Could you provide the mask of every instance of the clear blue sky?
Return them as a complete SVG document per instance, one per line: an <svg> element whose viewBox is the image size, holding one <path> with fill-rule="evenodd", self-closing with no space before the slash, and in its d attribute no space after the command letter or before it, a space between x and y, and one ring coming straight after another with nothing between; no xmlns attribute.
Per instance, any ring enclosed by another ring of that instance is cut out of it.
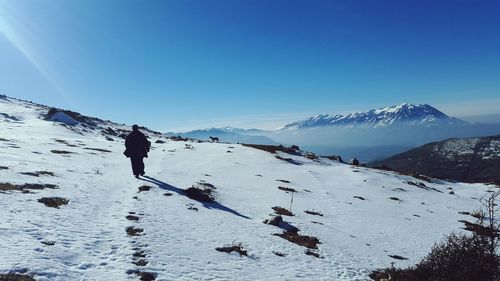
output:
<svg viewBox="0 0 500 281"><path fill-rule="evenodd" d="M137 123L161 130L187 129L215 125L228 125L248 127L276 127L284 122L304 117L310 114L348 112L401 103L429 103L455 116L500 113L500 1L399 0L395 1L313 1L227 0L97 1L0 0L0 93L81 112L120 122Z"/></svg>

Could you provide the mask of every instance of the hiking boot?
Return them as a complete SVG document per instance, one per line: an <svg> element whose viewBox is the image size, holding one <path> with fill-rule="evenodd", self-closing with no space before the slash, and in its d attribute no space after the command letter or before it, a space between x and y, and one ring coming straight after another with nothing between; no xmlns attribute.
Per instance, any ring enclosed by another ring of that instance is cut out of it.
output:
<svg viewBox="0 0 500 281"><path fill-rule="evenodd" d="M139 178L139 175L135 175L136 178Z"/></svg>
<svg viewBox="0 0 500 281"><path fill-rule="evenodd" d="M146 175L145 174L145 172L143 171L139 174L142 176Z"/></svg>

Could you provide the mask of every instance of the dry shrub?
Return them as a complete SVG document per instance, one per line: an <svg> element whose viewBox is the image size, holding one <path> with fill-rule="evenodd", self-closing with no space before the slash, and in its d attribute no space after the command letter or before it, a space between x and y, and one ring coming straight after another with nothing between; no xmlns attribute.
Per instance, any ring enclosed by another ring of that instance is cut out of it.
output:
<svg viewBox="0 0 500 281"><path fill-rule="evenodd" d="M214 198L212 194L212 189L208 188L204 188L204 189L193 186L183 191L188 198L198 201L203 202L213 202Z"/></svg>
<svg viewBox="0 0 500 281"><path fill-rule="evenodd" d="M297 145L293 145L290 147L286 147L282 145L267 145L247 144L241 144L244 146L250 147L268 152L273 154L279 151L287 153L296 155L300 154L300 149Z"/></svg>
<svg viewBox="0 0 500 281"><path fill-rule="evenodd" d="M288 216L294 216L294 214L290 211L284 208L277 206L271 208L274 210L276 214Z"/></svg>
<svg viewBox="0 0 500 281"><path fill-rule="evenodd" d="M471 235L459 234L452 234L441 243L434 245L431 251L421 262L414 266L405 269L389 268L373 272L369 276L375 280L380 280L384 278L388 278L389 273L393 281L403 280L404 281L445 281L449 280L458 281L487 281L498 280L500 262L498 255L489 251L489 244L487 239L476 234Z"/></svg>
<svg viewBox="0 0 500 281"><path fill-rule="evenodd" d="M63 205L67 205L69 201L69 200L64 198L58 197L44 197L39 199L38 198L38 202L45 204L48 207L56 208L58 209Z"/></svg>
<svg viewBox="0 0 500 281"><path fill-rule="evenodd" d="M229 253L233 252L237 252L241 256L248 256L247 250L244 250L242 246L242 243L234 244L234 242L232 246L223 247L219 247L215 249L218 250L216 251Z"/></svg>
<svg viewBox="0 0 500 281"><path fill-rule="evenodd" d="M7 183L0 183L0 191L9 191L16 190L26 192L28 192L28 190L41 190L46 188L50 189L54 189L58 187L57 186L52 184L22 184L22 185Z"/></svg>
<svg viewBox="0 0 500 281"><path fill-rule="evenodd" d="M151 186L143 185L144 186L140 186L138 189L138 193L139 192L149 191L152 187Z"/></svg>
<svg viewBox="0 0 500 281"><path fill-rule="evenodd" d="M109 153L112 152L112 151L104 149L98 148L92 148L84 147L86 148L82 148L86 150L91 150L96 151Z"/></svg>
<svg viewBox="0 0 500 281"><path fill-rule="evenodd" d="M285 187L281 186L279 186L278 189L286 192L298 192L293 188Z"/></svg>
<svg viewBox="0 0 500 281"><path fill-rule="evenodd" d="M130 226L126 228L126 231L129 236L140 236L142 232L143 234L143 229L139 228L135 228L135 227Z"/></svg>
<svg viewBox="0 0 500 281"><path fill-rule="evenodd" d="M152 281L156 279L156 273L148 272L138 272L137 274L139 277L141 281Z"/></svg>
<svg viewBox="0 0 500 281"><path fill-rule="evenodd" d="M10 272L6 274L0 274L0 281L35 281L35 280L32 276L28 275Z"/></svg>
<svg viewBox="0 0 500 281"><path fill-rule="evenodd" d="M311 210L308 210L304 211L304 212L311 215L323 216L323 214L319 212L313 211L315 210L309 211Z"/></svg>
<svg viewBox="0 0 500 281"><path fill-rule="evenodd" d="M139 219L139 217L134 215L128 215L125 217L129 220L134 221L138 221Z"/></svg>
<svg viewBox="0 0 500 281"><path fill-rule="evenodd" d="M289 241L298 245L303 246L310 249L316 249L318 248L317 244L321 244L321 243L318 238L311 236L307 236L298 234L298 232L292 231L285 231L282 233L273 235L278 236Z"/></svg>
<svg viewBox="0 0 500 281"><path fill-rule="evenodd" d="M57 154L75 154L75 152L73 152L62 150L51 150L52 153Z"/></svg>

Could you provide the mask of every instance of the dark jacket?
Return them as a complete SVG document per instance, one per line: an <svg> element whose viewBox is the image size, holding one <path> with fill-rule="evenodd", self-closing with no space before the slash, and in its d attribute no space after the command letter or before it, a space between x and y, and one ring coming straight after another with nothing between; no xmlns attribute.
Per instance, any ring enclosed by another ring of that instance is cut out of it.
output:
<svg viewBox="0 0 500 281"><path fill-rule="evenodd" d="M139 131L138 131L130 133L126 138L125 143L125 145L126 149L124 153L126 157L148 157L147 153L149 152L150 144L151 144L143 133Z"/></svg>

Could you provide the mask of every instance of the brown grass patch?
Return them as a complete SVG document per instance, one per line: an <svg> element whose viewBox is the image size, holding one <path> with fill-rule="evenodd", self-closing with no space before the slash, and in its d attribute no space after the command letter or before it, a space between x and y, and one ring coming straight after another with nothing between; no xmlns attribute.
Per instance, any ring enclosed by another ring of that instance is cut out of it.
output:
<svg viewBox="0 0 500 281"><path fill-rule="evenodd" d="M6 274L0 274L0 281L36 281L32 276L23 274L13 273L8 273Z"/></svg>
<svg viewBox="0 0 500 281"><path fill-rule="evenodd" d="M77 154L74 152L62 150L51 150L52 153L57 154L64 154L62 155L69 154Z"/></svg>
<svg viewBox="0 0 500 281"><path fill-rule="evenodd" d="M112 151L104 149L98 148L90 148L86 147L82 149L89 150L90 150L102 152L111 153Z"/></svg>
<svg viewBox="0 0 500 281"><path fill-rule="evenodd" d="M294 188L284 187L283 186L279 186L278 189L279 189L286 192L297 192Z"/></svg>
<svg viewBox="0 0 500 281"><path fill-rule="evenodd" d="M137 274L139 277L141 281L152 281L156 279L156 273L148 272L138 272Z"/></svg>
<svg viewBox="0 0 500 281"><path fill-rule="evenodd" d="M408 258L397 255L387 255L390 257L394 259L401 260L408 260Z"/></svg>
<svg viewBox="0 0 500 281"><path fill-rule="evenodd" d="M242 243L240 243L235 245L224 247L220 247L216 248L217 251L222 252L230 253L232 252L236 252L242 256L248 256L247 250L244 250L242 246Z"/></svg>
<svg viewBox="0 0 500 281"><path fill-rule="evenodd" d="M133 265L134 264L137 266L146 266L148 263L148 261L144 259L138 259L140 260L133 261Z"/></svg>
<svg viewBox="0 0 500 281"><path fill-rule="evenodd" d="M185 190L184 189L184 194L189 198L197 201L204 202L213 202L214 198L212 194L212 189L208 188L203 189L193 186L189 188Z"/></svg>
<svg viewBox="0 0 500 281"><path fill-rule="evenodd" d="M216 189L216 187L212 184L205 182L197 182L198 185L205 188Z"/></svg>
<svg viewBox="0 0 500 281"><path fill-rule="evenodd" d="M70 147L78 147L78 146L74 144L70 144L68 141L60 139L55 139L53 140L59 143L64 144Z"/></svg>
<svg viewBox="0 0 500 281"><path fill-rule="evenodd" d="M305 210L304 212L311 215L323 216L323 214L319 212L313 211L315 210L309 211L311 210Z"/></svg>
<svg viewBox="0 0 500 281"><path fill-rule="evenodd" d="M0 191L4 191L17 190L22 190L19 185L16 185L8 183L0 183Z"/></svg>
<svg viewBox="0 0 500 281"><path fill-rule="evenodd" d="M321 258L321 256L317 253L309 249L307 249L305 253L307 255L312 256L317 258Z"/></svg>
<svg viewBox="0 0 500 281"><path fill-rule="evenodd" d="M141 250L142 251L138 251L134 252L133 257L138 258L145 258L146 256L145 252Z"/></svg>
<svg viewBox="0 0 500 281"><path fill-rule="evenodd" d="M142 232L143 234L143 229L139 228L135 228L135 227L130 226L126 228L126 231L129 236L140 236Z"/></svg>
<svg viewBox="0 0 500 281"><path fill-rule="evenodd" d="M40 176L38 173L34 172L21 172L21 174L26 175L38 177Z"/></svg>
<svg viewBox="0 0 500 281"><path fill-rule="evenodd" d="M286 183L290 183L290 181L281 179L279 179L275 180L281 182Z"/></svg>
<svg viewBox="0 0 500 281"><path fill-rule="evenodd" d="M54 173L53 172L45 171L36 171L36 173L40 174L38 175L43 175L54 176Z"/></svg>
<svg viewBox="0 0 500 281"><path fill-rule="evenodd" d="M55 141L59 143L65 144L69 144L68 141L61 139L52 139Z"/></svg>
<svg viewBox="0 0 500 281"><path fill-rule="evenodd" d="M42 190L46 188L50 189L54 189L58 187L57 186L52 184L22 184L22 185L7 183L0 183L0 192L3 191L9 191L16 190L26 192L30 192L27 190Z"/></svg>
<svg viewBox="0 0 500 281"><path fill-rule="evenodd" d="M273 145L266 145L248 144L243 144L241 145L245 146L265 151L271 153L275 153L279 151L291 154L296 154L300 153L300 148L297 146L286 147L282 145L277 145L279 146Z"/></svg>
<svg viewBox="0 0 500 281"><path fill-rule="evenodd" d="M152 188L151 186L143 185L144 186L140 186L138 189L138 192L143 192L148 191Z"/></svg>
<svg viewBox="0 0 500 281"><path fill-rule="evenodd" d="M282 233L278 234L274 234L272 235L278 236L289 241L298 245L303 246L310 249L316 249L318 248L317 244L321 244L321 243L318 238L311 236L307 236L298 234L298 232L290 231L285 231Z"/></svg>
<svg viewBox="0 0 500 281"><path fill-rule="evenodd" d="M38 202L45 204L45 206L59 209L61 205L67 205L69 202L69 200L64 198L58 197L45 197L38 199Z"/></svg>
<svg viewBox="0 0 500 281"><path fill-rule="evenodd" d="M294 216L294 214L290 211L287 209L277 206L271 208L275 211L276 214L288 216Z"/></svg>
<svg viewBox="0 0 500 281"><path fill-rule="evenodd" d="M301 165L302 163L293 159L288 157L284 157L277 155L274 157L279 160L280 160L296 165Z"/></svg>
<svg viewBox="0 0 500 281"><path fill-rule="evenodd" d="M41 175L53 176L56 175L52 172L46 171L37 171L33 172L21 172L21 174L26 175L38 177Z"/></svg>

